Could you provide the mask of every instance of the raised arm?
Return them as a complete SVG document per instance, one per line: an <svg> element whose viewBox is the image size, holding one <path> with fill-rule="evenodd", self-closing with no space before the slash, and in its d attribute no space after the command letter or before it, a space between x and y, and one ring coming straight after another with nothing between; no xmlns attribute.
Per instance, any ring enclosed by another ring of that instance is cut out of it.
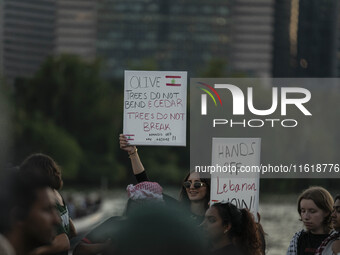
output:
<svg viewBox="0 0 340 255"><path fill-rule="evenodd" d="M138 182L147 181L149 181L148 176L147 178L146 173L143 165L140 159L137 151L137 147L129 144L127 137L122 134L120 134L119 139L120 144L120 148L128 153L131 162L133 173L135 176Z"/></svg>

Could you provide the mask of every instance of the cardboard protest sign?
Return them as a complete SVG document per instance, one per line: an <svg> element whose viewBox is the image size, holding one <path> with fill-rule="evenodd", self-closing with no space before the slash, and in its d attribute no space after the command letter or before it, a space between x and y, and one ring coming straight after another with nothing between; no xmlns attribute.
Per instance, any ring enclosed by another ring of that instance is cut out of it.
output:
<svg viewBox="0 0 340 255"><path fill-rule="evenodd" d="M155 145L178 146L186 146L186 108L187 86L187 72L155 71L125 71L124 84L124 122L123 131L132 145Z"/></svg>
<svg viewBox="0 0 340 255"><path fill-rule="evenodd" d="M213 172L211 169L211 203L222 201L227 202L231 202L239 208L248 208L253 213L255 217L257 216L259 201L259 181L260 173L256 171L254 166L260 166L260 158L261 138L213 138L212 147L212 162Z"/></svg>

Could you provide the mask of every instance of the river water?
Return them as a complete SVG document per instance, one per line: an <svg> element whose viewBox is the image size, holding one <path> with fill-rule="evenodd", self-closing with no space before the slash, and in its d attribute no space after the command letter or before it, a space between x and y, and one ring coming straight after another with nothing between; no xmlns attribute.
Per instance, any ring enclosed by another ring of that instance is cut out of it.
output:
<svg viewBox="0 0 340 255"><path fill-rule="evenodd" d="M299 219L295 203L296 199L296 196L278 196L270 195L260 199L259 211L261 216L261 223L266 234L265 239L266 237L267 250L266 254L271 255L283 255L285 254L290 241L295 232L303 228L303 226ZM123 190L114 190L107 192L104 196L101 215L94 215L93 219L96 220L99 218L107 218L111 216L121 215L124 211L127 198L126 192ZM178 194L178 190L172 188L164 189L165 193L177 198ZM81 220L75 220L75 225L79 230L86 231L85 223Z"/></svg>
<svg viewBox="0 0 340 255"><path fill-rule="evenodd" d="M282 204L276 203L265 202L260 205L261 223L267 235L265 236L267 245L267 255L281 255L286 254L287 249L290 241L295 232L302 229L303 225L299 220L297 210L295 204L290 204L284 203Z"/></svg>

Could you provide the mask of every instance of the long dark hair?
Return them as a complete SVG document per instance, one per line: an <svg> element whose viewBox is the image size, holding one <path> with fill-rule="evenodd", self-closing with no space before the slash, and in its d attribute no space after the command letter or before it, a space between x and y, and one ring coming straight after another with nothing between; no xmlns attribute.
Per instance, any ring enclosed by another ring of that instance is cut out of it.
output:
<svg viewBox="0 0 340 255"><path fill-rule="evenodd" d="M200 178L201 181L206 184L206 194L204 198L205 202L205 209L207 210L209 207L208 202L209 204L210 198L210 179L206 178ZM182 186L179 197L179 201L185 206L189 208L190 204L191 203L186 191L186 189L182 184ZM184 179L183 182L187 181L191 173L195 173L190 171Z"/></svg>
<svg viewBox="0 0 340 255"><path fill-rule="evenodd" d="M216 203L211 206L216 208L222 220L222 224L226 225L230 224L232 226L228 232L229 237L232 241L244 254L249 255L262 255L262 243L259 231L253 216L248 209L239 209L234 205L230 203Z"/></svg>

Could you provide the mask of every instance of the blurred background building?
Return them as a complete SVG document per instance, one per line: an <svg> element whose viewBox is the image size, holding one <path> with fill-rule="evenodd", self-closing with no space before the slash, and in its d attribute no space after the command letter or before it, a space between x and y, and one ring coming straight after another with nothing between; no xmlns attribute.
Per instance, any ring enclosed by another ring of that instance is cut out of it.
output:
<svg viewBox="0 0 340 255"><path fill-rule="evenodd" d="M55 54L67 53L76 54L86 59L93 59L96 55L96 32L97 26L96 18L97 20L96 1L90 0L57 0L55 6L56 10L55 37Z"/></svg>
<svg viewBox="0 0 340 255"><path fill-rule="evenodd" d="M194 1L168 0L158 1L154 0L148 1L133 0L129 1L106 0L100 2L98 12L98 55L107 60L108 72L112 76L122 76L124 69L131 68L135 69L143 67L144 65L162 70L188 70L191 75L197 74L210 59L221 58L226 60L230 51L231 39L232 1L217 0L212 2L204 0Z"/></svg>
<svg viewBox="0 0 340 255"><path fill-rule="evenodd" d="M294 0L298 3L299 16L297 40L298 41L296 59L292 66L293 70L293 75L299 77L333 77L337 75L337 35L340 31L338 26L339 12L337 6L338 1L330 0L311 0L313 1L303 0L298 1Z"/></svg>
<svg viewBox="0 0 340 255"><path fill-rule="evenodd" d="M337 26L336 30L337 36L337 58L336 56L337 64L337 75L339 78L340 74L340 13L339 15L340 11L340 4L338 1L337 11L338 15L337 16Z"/></svg>
<svg viewBox="0 0 340 255"><path fill-rule="evenodd" d="M21 77L29 77L38 70L41 64L48 55L52 54L55 46L55 19L56 5L54 0L36 0L32 1L18 0L3 1L2 12L2 33L1 37L2 49L2 68L4 76L10 79Z"/></svg>
<svg viewBox="0 0 340 255"><path fill-rule="evenodd" d="M0 76L3 76L3 5L2 0L0 2L0 37L1 35L0 44Z"/></svg>
<svg viewBox="0 0 340 255"><path fill-rule="evenodd" d="M106 64L105 76L111 78L122 77L124 69L188 70L191 77L199 76L204 68L212 61L219 60L226 63L227 74L239 73L245 76L302 77L335 77L340 75L340 29L339 0L217 0L213 1L203 0L164 0L160 1L152 0L38 0L31 1L17 0L3 0L1 13L2 27L0 61L4 76L11 80L18 77L31 77L48 55L67 53L79 55L85 59L102 58Z"/></svg>
<svg viewBox="0 0 340 255"><path fill-rule="evenodd" d="M252 0L235 0L231 8L232 16L230 20L232 24L228 32L230 35L231 41L230 50L231 54L226 56L228 60L228 64L233 72L239 72L244 73L248 76L255 77L261 76L266 77L271 76L272 70L273 53L274 31L274 19L275 15L274 0L260 0L256 1Z"/></svg>
<svg viewBox="0 0 340 255"><path fill-rule="evenodd" d="M276 0L275 9L275 31L273 73L273 77L340 77L339 69L340 63L339 46L340 48L340 5L338 0L310 0L293 0L289 1L281 0Z"/></svg>

